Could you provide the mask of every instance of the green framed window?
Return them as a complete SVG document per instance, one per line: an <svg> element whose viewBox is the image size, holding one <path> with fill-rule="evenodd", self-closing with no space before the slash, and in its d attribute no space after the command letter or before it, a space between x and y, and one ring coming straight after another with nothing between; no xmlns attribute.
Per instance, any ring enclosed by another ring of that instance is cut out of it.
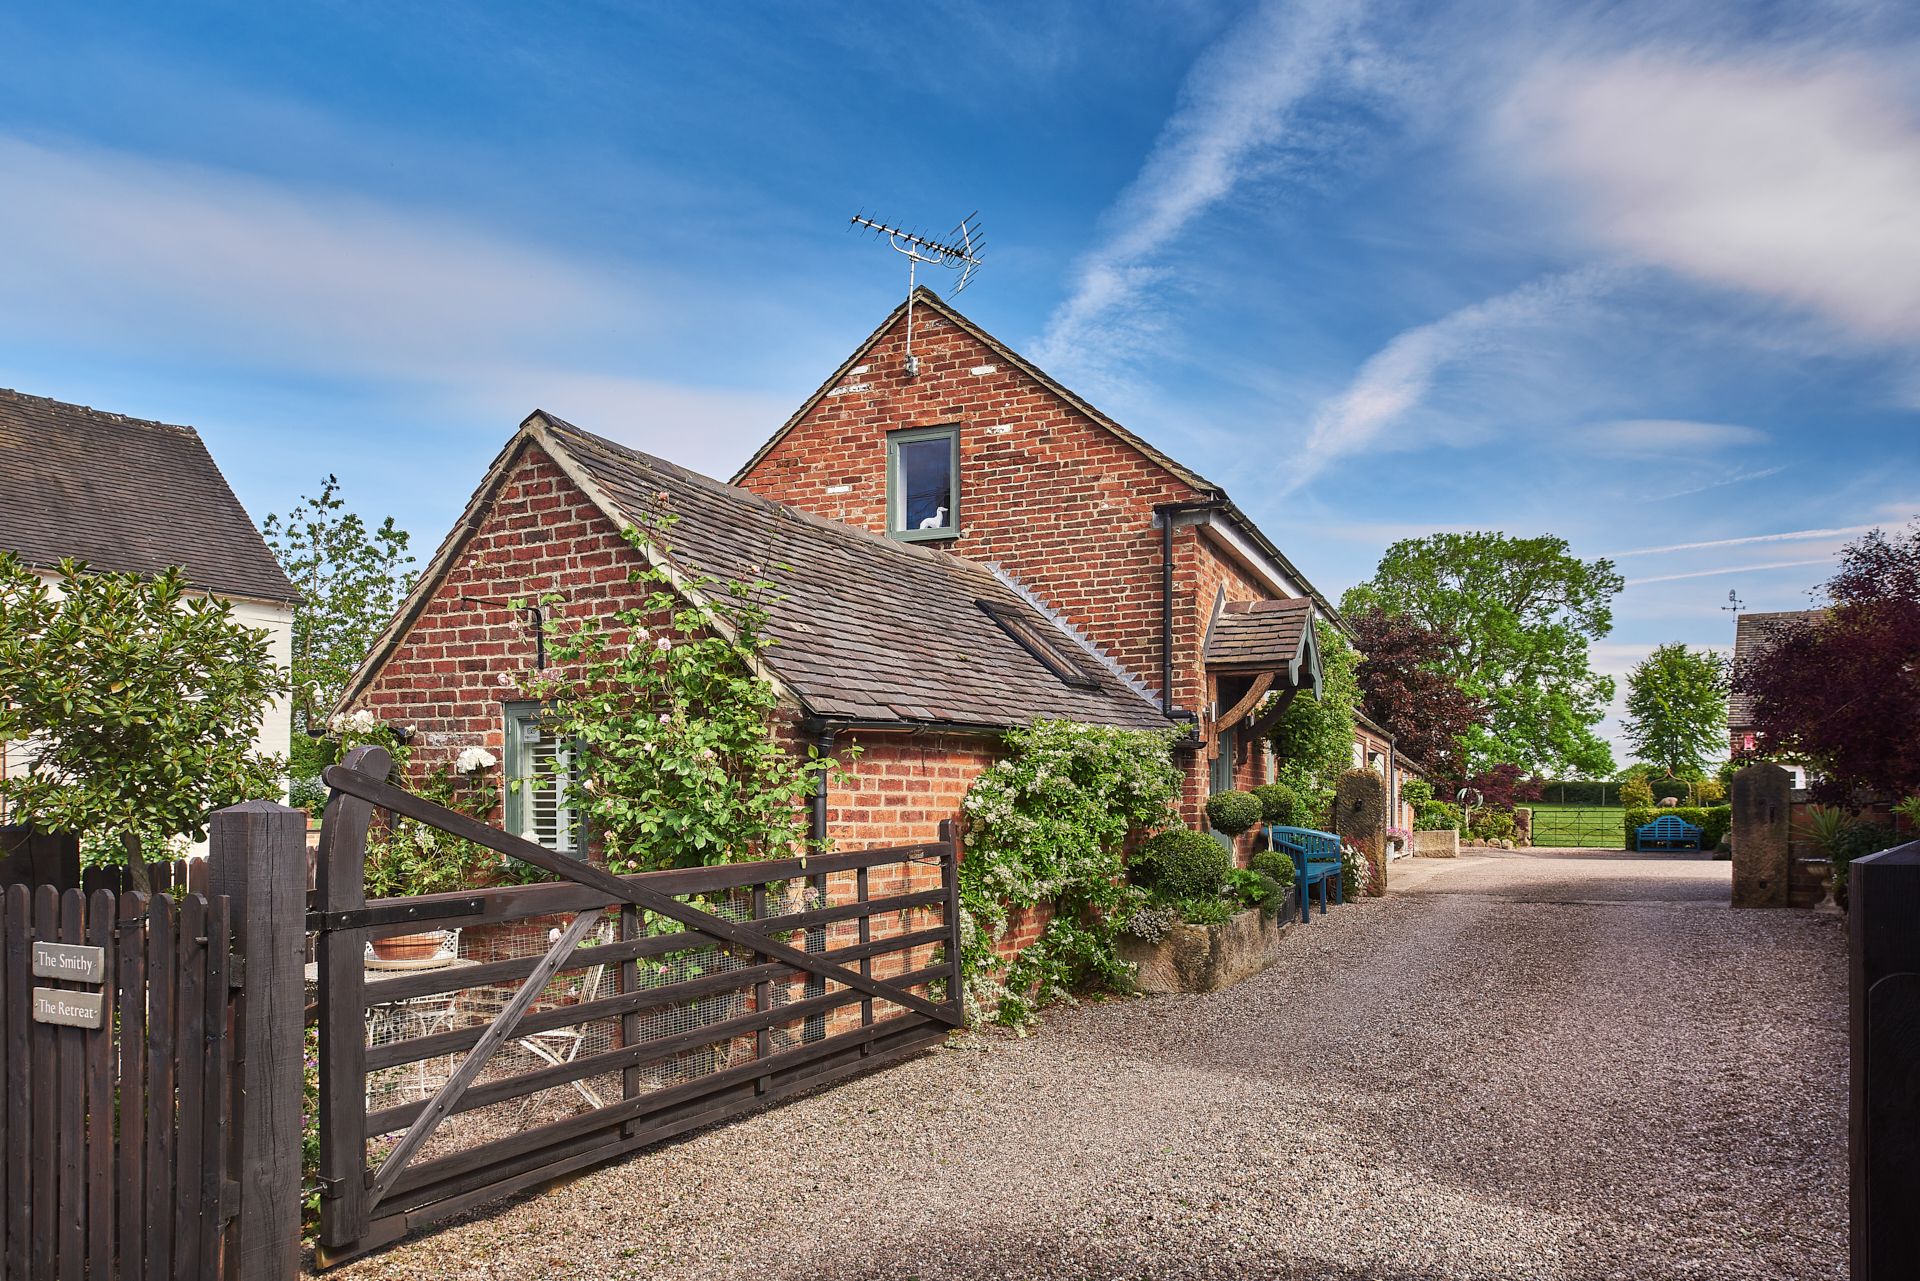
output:
<svg viewBox="0 0 1920 1281"><path fill-rule="evenodd" d="M580 857L582 824L573 803L574 773L572 743L555 735L545 723L541 706L534 702L515 702L505 706L506 777L508 781L505 809L508 831L551 850Z"/></svg>
<svg viewBox="0 0 1920 1281"><path fill-rule="evenodd" d="M891 536L905 540L951 539L959 535L959 426L951 425L893 431L888 436L888 531Z"/></svg>

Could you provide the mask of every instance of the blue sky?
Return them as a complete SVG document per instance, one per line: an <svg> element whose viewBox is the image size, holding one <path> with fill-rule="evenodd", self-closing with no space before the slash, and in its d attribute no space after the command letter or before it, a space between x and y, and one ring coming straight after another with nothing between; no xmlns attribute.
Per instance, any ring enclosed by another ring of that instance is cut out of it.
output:
<svg viewBox="0 0 1920 1281"><path fill-rule="evenodd" d="M0 17L10 70L0 90L0 385L199 427L255 516L284 508L331 470L364 512L395 515L430 550L499 444L535 405L713 474L728 475L898 299L904 282L895 257L844 227L857 208L938 230L979 208L990 263L959 305L1097 403L1230 490L1323 589L1337 596L1397 537L1463 527L1564 535L1582 555L1615 555L1630 581L1596 665L1619 674L1656 642L1727 643L1730 588L1752 609L1798 608L1855 531L1920 511L1920 14L1901 4L1208 4L1155 5L257 5L11 6Z"/></svg>

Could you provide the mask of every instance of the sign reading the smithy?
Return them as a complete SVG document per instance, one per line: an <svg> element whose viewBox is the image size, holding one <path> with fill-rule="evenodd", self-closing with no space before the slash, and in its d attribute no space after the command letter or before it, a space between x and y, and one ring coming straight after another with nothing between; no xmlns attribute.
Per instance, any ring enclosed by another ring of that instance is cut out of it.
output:
<svg viewBox="0 0 1920 1281"><path fill-rule="evenodd" d="M32 946L32 973L34 977L47 978L72 982L103 983L106 977L104 947L35 941Z"/></svg>

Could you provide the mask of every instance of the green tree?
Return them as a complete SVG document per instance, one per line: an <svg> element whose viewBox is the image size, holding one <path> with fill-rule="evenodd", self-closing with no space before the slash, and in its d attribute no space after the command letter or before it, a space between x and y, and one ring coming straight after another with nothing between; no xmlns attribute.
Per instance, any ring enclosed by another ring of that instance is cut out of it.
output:
<svg viewBox="0 0 1920 1281"><path fill-rule="evenodd" d="M1629 675L1625 735L1640 760L1663 767L1670 777L1693 778L1704 776L1706 764L1725 748L1727 715L1727 665L1722 656L1710 650L1694 650L1680 643L1658 645Z"/></svg>
<svg viewBox="0 0 1920 1281"><path fill-rule="evenodd" d="M0 781L0 795L12 816L50 830L78 833L90 861L126 860L136 889L150 888L145 853L176 835L202 840L212 811L248 799L279 794L280 759L255 753L255 741L269 702L287 688L283 673L272 663L266 634L235 621L228 602L189 594L182 570L170 568L149 581L133 574L89 573L81 562L62 561L51 584L9 552L0 557L0 741L26 742L27 771Z"/></svg>
<svg viewBox="0 0 1920 1281"><path fill-rule="evenodd" d="M262 529L267 543L301 596L293 618L291 673L295 744L322 725L350 678L401 605L411 586L409 536L388 517L372 529L359 516L346 511L337 476L326 476L318 496L302 496L294 512L266 517Z"/></svg>
<svg viewBox="0 0 1920 1281"><path fill-rule="evenodd" d="M1347 591L1341 609L1356 614L1370 608L1411 616L1423 626L1453 634L1460 640L1448 663L1450 676L1488 709L1488 724L1468 730L1466 742L1470 770L1508 762L1547 776L1598 777L1614 772L1611 750L1594 732L1614 693L1614 682L1591 669L1587 646L1612 630L1611 601L1625 583L1609 560L1580 561L1563 539L1551 536L1523 538L1495 532L1441 533L1397 542L1386 551L1372 579Z"/></svg>
<svg viewBox="0 0 1920 1281"><path fill-rule="evenodd" d="M1337 629L1319 619L1314 623L1321 658L1322 687L1317 697L1296 696L1270 736L1279 764L1279 780L1291 786L1318 823L1325 820L1338 777L1352 766L1355 718L1362 696L1357 676L1359 656Z"/></svg>

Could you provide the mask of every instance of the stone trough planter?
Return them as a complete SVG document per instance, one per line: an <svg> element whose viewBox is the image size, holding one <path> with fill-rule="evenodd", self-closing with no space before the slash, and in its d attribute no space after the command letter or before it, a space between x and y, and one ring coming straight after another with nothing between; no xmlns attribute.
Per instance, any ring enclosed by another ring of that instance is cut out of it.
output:
<svg viewBox="0 0 1920 1281"><path fill-rule="evenodd" d="M1417 831L1413 833L1412 853L1417 857L1436 858L1450 858L1459 856L1459 835L1456 829L1449 829Z"/></svg>
<svg viewBox="0 0 1920 1281"><path fill-rule="evenodd" d="M1298 915L1297 896L1290 894L1285 908L1275 916L1266 918L1258 908L1249 909L1216 926L1176 924L1157 943L1125 936L1120 940L1119 955L1137 966L1136 985L1140 991L1152 994L1211 992L1232 986L1269 967L1278 956L1279 942L1288 925Z"/></svg>

